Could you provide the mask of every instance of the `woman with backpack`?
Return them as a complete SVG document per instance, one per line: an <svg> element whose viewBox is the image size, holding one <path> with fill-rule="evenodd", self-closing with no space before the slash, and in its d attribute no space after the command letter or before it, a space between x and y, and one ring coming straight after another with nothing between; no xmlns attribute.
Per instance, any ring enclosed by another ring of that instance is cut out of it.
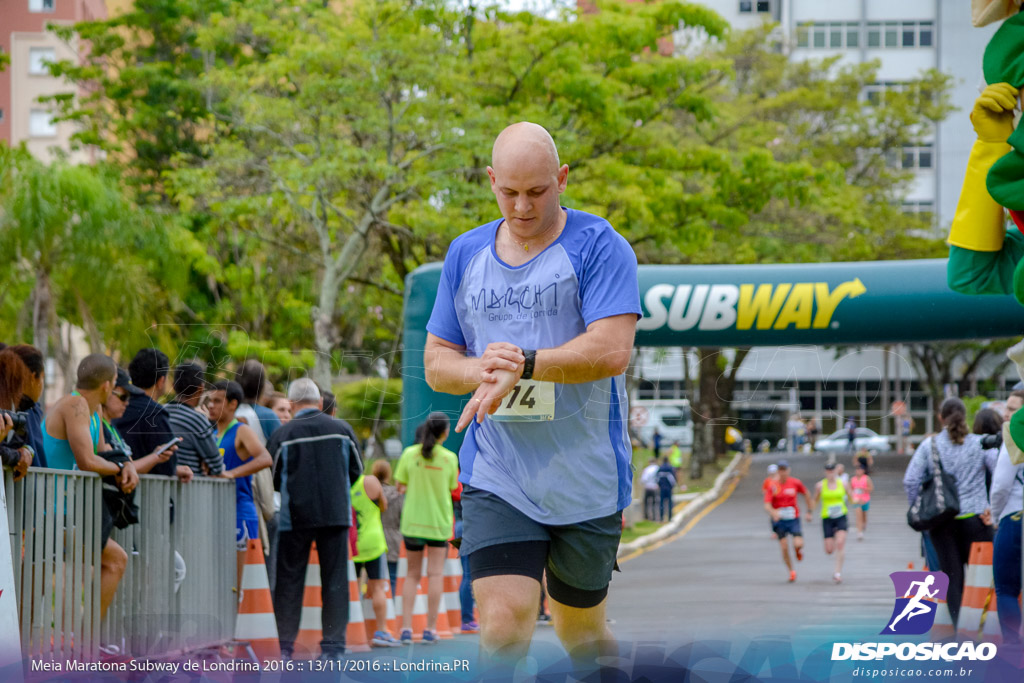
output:
<svg viewBox="0 0 1024 683"><path fill-rule="evenodd" d="M941 570L949 577L947 601L952 621L956 624L959 614L964 582L964 567L969 558L971 543L976 542L990 542L994 539L986 485L986 473L990 473L995 469L997 451L983 449L980 435L971 434L966 421L966 407L959 398L952 397L945 400L940 407L940 417L943 428L939 433L925 439L913 455L906 471L903 482L911 506L918 497L922 483L933 476L933 452L943 470L954 477L959 504L959 513L955 518L932 527L928 532L937 554Z"/></svg>

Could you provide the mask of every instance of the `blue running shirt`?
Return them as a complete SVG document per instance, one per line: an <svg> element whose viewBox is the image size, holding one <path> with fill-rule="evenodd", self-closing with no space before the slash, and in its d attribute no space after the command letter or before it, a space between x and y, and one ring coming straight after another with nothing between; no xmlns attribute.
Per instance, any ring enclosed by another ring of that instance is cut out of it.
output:
<svg viewBox="0 0 1024 683"><path fill-rule="evenodd" d="M531 350L558 347L584 333L588 325L599 319L629 313L641 316L636 257L628 243L601 217L567 208L567 223L556 241L527 263L513 268L498 258L494 244L501 219L473 229L453 241L444 262L440 285L427 331L447 341L465 347L470 357L480 357L489 343L506 341ZM632 494L631 450L626 427L628 415L624 375L581 384L555 384L555 417L553 421L503 422L486 418L482 424L472 422L460 451L461 482L495 494L540 524L565 525L609 515L628 507Z"/></svg>

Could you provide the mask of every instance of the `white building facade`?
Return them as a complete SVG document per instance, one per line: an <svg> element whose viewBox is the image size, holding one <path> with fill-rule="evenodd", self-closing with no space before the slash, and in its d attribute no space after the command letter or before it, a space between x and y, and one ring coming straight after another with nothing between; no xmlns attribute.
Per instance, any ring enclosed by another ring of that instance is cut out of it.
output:
<svg viewBox="0 0 1024 683"><path fill-rule="evenodd" d="M970 2L958 0L694 0L715 10L735 27L748 30L766 21L778 23L787 38L785 44L795 59L819 59L840 55L840 63L853 64L877 60L880 64L877 83L866 94L871 98L916 77L924 70L934 68L953 77L951 97L956 110L934 130L922 146L903 149L902 166L915 172L915 180L904 204L904 211L933 213L939 233L944 234L954 214L974 134L968 115L983 83L981 64L985 47L999 25L977 28L972 27Z"/></svg>

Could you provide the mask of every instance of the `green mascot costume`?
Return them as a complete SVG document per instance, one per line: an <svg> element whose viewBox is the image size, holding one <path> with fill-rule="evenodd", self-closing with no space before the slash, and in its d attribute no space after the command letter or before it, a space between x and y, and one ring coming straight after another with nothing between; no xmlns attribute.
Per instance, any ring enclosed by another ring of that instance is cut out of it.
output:
<svg viewBox="0 0 1024 683"><path fill-rule="evenodd" d="M975 26L1006 18L986 48L983 65L986 87L974 104L970 117L977 137L972 148L961 193L949 236L950 252L947 275L950 289L967 294L1012 294L1024 306L1024 193L1024 126L1014 127L1014 110L1019 108L1020 89L1024 87L1024 13L1019 12L1021 0L975 0L972 7ZM1004 426L1004 441L1014 464L1024 462L1024 410L1020 410ZM1024 380L1024 341L1007 351ZM1004 209L1008 209L1014 225L1008 228Z"/></svg>

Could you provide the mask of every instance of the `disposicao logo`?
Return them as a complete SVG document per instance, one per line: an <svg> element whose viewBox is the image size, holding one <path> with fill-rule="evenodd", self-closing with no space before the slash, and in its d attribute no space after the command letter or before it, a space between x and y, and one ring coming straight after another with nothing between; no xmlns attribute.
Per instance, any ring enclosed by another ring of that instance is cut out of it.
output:
<svg viewBox="0 0 1024 683"><path fill-rule="evenodd" d="M902 571L889 574L895 589L896 599L894 609L887 625L879 634L886 635L897 634L906 635L920 635L928 632L934 623L939 600L945 600L950 579L942 572Z"/></svg>
<svg viewBox="0 0 1024 683"><path fill-rule="evenodd" d="M895 588L895 603L892 613L880 635L921 635L927 633L934 623L940 599L945 600L950 579L942 572L901 571L889 574ZM918 642L837 643L833 645L832 660L879 660L891 655L900 660L986 661L996 656L997 648L995 644L966 641L942 643Z"/></svg>

